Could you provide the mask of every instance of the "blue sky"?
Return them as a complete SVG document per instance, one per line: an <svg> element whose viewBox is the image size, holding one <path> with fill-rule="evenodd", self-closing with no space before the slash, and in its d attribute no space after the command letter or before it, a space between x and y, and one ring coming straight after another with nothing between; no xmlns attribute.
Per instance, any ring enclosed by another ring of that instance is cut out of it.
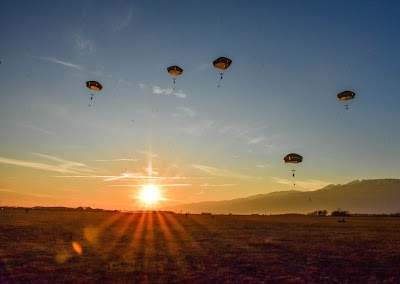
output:
<svg viewBox="0 0 400 284"><path fill-rule="evenodd" d="M31 203L82 205L115 208L136 207L134 197L143 182L147 183L149 162L166 201L160 206L184 202L229 199L280 190L314 190L331 183L344 183L357 179L400 178L398 163L400 157L399 110L400 47L398 1L207 1L196 2L180 1L2 1L0 24L0 199L4 203L17 203L22 201L1 198L1 194L18 194ZM303 163L297 166L296 183L294 188L290 166L283 164L283 157L292 151L305 157ZM222 55L234 61L225 72L221 87L217 89L220 72L212 66L212 61ZM336 93L350 89L357 94L348 111L336 97ZM173 90L172 77L165 69L175 64L184 69ZM99 81L104 89L96 93L89 108L91 91L84 84L89 80Z"/></svg>

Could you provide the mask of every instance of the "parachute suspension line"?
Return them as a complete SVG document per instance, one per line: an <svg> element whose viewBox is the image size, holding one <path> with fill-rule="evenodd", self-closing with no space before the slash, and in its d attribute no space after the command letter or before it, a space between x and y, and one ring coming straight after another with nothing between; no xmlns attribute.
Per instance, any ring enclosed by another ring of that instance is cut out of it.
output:
<svg viewBox="0 0 400 284"><path fill-rule="evenodd" d="M294 187L296 185L295 182L295 170L292 170L292 174L294 181L293 180Z"/></svg>
<svg viewBox="0 0 400 284"><path fill-rule="evenodd" d="M221 84L221 82L223 78L224 73L220 73L220 78L219 82L218 87L219 88Z"/></svg>
<svg viewBox="0 0 400 284"><path fill-rule="evenodd" d="M95 95L91 94L90 100L91 102L93 100L93 96ZM90 101L89 104L88 106L90 107L91 105Z"/></svg>

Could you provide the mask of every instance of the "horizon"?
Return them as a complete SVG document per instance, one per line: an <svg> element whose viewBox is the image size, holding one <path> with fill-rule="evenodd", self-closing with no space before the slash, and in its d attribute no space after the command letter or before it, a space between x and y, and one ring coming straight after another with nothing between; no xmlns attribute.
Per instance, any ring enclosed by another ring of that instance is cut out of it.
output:
<svg viewBox="0 0 400 284"><path fill-rule="evenodd" d="M183 210L179 210L179 206L189 206L201 204L213 203L213 200L208 200L195 203L184 203L169 207L157 207L158 203L147 206L139 206L136 208L127 208L123 209L119 208L106 208L86 206L82 204L78 206L63 206L59 205L45 206L40 204L23 206L11 204L3 204L2 200L0 200L0 208L12 208L17 209L21 208L26 209L36 209L59 208L71 210L79 210L81 207L84 211L88 209L96 211L97 210L114 212L112 211L137 213L144 212L173 212L177 214L182 214ZM312 194L312 193L327 189L331 190L334 188L345 186L369 183L385 182L392 181L398 181L400 184L400 179L387 178L383 179L371 179L355 180L345 184L331 184L319 189L310 191L292 190L275 191L267 193L259 194L235 199L219 200L219 202L226 202L257 197L264 197L272 194L289 192L306 193ZM312 213L318 212L318 210L326 210L328 214L335 211L340 211L340 205L337 208L328 210L325 208L320 208L316 211L304 212L297 212L287 208L288 212L274 213L267 213L255 212L251 213L239 212L234 213L226 212L221 212L217 213L210 211L210 213L220 215L252 215L256 214L265 215L285 215L290 214L309 215ZM347 214L356 215L396 215L400 214L400 208L394 211L378 212L375 211L359 212L350 211L343 208L343 212L347 212ZM190 210L184 211L190 214L201 214L209 211L205 210L202 210L190 213ZM259 211L268 211L268 207L266 207ZM349 201L352 201L352 198L348 198Z"/></svg>
<svg viewBox="0 0 400 284"><path fill-rule="evenodd" d="M16 204L32 204L40 201L46 206L109 208L124 210L131 208L165 207L196 202L229 200L280 191L314 191L331 184L345 184L355 180L400 178L398 169L400 134L397 130L400 119L398 88L400 37L396 28L400 26L399 1L360 1L337 3L314 1L299 3L288 1L242 3L228 1L195 3L158 1L154 2L98 1L95 6L91 0L61 3L50 1L33 2L5 0L2 4L3 16L0 20L0 121L0 207L6 199ZM232 64L225 70L214 68L213 61L220 57L232 59ZM290 153L302 155L301 164L286 164L283 158ZM354 100L340 101L336 96L343 91L355 92ZM178 65L184 71L174 78L166 69ZM98 81L103 88L98 91L87 88L87 81Z"/></svg>

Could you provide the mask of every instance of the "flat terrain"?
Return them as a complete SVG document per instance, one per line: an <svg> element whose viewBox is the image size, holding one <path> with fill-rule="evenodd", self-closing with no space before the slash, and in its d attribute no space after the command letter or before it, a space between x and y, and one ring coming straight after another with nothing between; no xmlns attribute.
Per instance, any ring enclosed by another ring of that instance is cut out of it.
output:
<svg viewBox="0 0 400 284"><path fill-rule="evenodd" d="M152 213L146 214L131 214L123 213L31 210L27 213L23 210L0 210L0 283L52 283L56 282L97 283L246 283L400 283L400 218L366 217L347 217L345 223L339 223L337 217L293 216L226 216L186 215Z"/></svg>

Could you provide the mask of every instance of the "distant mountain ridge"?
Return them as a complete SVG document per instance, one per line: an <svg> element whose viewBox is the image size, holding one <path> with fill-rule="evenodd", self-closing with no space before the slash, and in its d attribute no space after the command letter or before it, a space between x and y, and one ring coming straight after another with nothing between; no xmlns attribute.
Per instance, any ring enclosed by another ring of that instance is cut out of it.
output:
<svg viewBox="0 0 400 284"><path fill-rule="evenodd" d="M387 214L400 212L400 179L373 179L371 180L356 180L343 185L329 185L321 189L313 191L296 191L296 190L272 192L267 194L260 194L238 199L219 201L210 201L178 205L162 209L177 211L190 212L194 213L207 212L218 214L253 214L257 213L262 214L308 213L317 210L328 210L329 213L339 208L354 213L379 214L387 213Z"/></svg>

